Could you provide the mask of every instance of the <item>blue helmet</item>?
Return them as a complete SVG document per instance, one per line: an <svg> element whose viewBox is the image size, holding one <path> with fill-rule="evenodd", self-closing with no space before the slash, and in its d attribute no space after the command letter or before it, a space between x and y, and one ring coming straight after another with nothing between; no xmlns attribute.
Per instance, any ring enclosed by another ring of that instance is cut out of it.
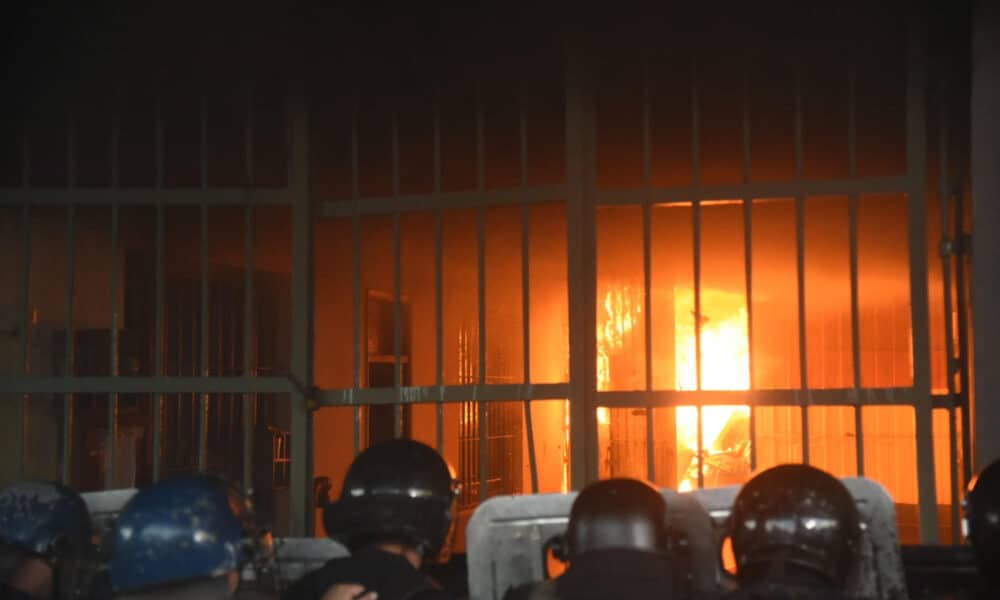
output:
<svg viewBox="0 0 1000 600"><path fill-rule="evenodd" d="M201 578L217 577L240 568L253 557L255 534L252 523L252 510L248 498L237 488L221 479L208 476L195 476L163 481L142 489L126 504L116 522L111 546L110 573L112 588L116 593L178 583Z"/></svg>
<svg viewBox="0 0 1000 600"><path fill-rule="evenodd" d="M87 506L77 493L57 483L38 481L26 481L12 484L0 489L0 541L22 551L51 560L82 556L92 545L92 526Z"/></svg>

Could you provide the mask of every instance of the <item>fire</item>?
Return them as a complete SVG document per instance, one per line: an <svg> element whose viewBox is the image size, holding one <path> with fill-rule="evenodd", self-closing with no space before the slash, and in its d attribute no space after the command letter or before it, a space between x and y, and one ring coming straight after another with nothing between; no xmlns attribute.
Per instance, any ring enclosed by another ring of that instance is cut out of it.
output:
<svg viewBox="0 0 1000 600"><path fill-rule="evenodd" d="M699 328L695 327L695 311L693 290L674 288L676 388L680 390L746 390L750 388L749 355L746 306L742 296L709 289L701 290ZM708 406L701 409L703 474L706 484L722 485L742 481L749 472L749 406ZM609 389L612 377L612 353L623 348L641 316L642 298L627 286L622 286L605 293L597 329L597 382L599 391ZM691 457L686 465L680 465L678 488L682 491L695 488L698 481L698 407L679 407L675 410L678 455ZM610 426L610 412L605 406L596 410L599 427ZM700 333L701 367L700 386L696 348L696 337Z"/></svg>

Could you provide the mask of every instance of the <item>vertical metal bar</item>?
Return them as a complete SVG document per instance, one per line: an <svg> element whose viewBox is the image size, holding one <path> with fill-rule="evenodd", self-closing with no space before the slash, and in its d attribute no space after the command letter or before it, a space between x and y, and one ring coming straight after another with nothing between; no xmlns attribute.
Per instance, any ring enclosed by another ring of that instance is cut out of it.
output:
<svg viewBox="0 0 1000 600"><path fill-rule="evenodd" d="M806 465L810 462L809 433L809 395L806 336L805 293L805 198L800 196L795 199L796 203L797 278L798 306L800 387L804 392L803 402L800 404L802 453L802 460ZM795 171L796 179L802 179L804 170L803 147L802 69L801 62L797 61L795 66L794 85L794 103L795 119L794 124L795 146Z"/></svg>
<svg viewBox="0 0 1000 600"><path fill-rule="evenodd" d="M209 291L208 238L209 232L207 204L203 201L201 205L200 216L200 313L199 372L202 377L209 376L209 324L210 320L209 307ZM207 394L200 393L198 399L198 419L197 432L198 472L205 472L207 467L208 414L210 400Z"/></svg>
<svg viewBox="0 0 1000 600"><path fill-rule="evenodd" d="M484 386L487 382L487 333L486 320L487 316L486 297L486 217L484 208L478 208L478 233L477 237L478 269L478 307L479 311L478 336L478 354L479 372L478 383ZM489 455L488 448L487 404L480 399L478 403L480 501L485 501L487 497Z"/></svg>
<svg viewBox="0 0 1000 600"><path fill-rule="evenodd" d="M202 189L207 189L208 185L208 106L207 95L203 94L200 99L200 138L199 142L200 156L200 179Z"/></svg>
<svg viewBox="0 0 1000 600"><path fill-rule="evenodd" d="M399 212L395 212L392 219L393 229L393 283L394 291L393 310L395 327L394 328L394 384L397 394L397 399L401 401L402 391L402 364L401 360L403 323L402 318L401 287L401 217ZM393 405L393 420L394 438L402 437L402 408L399 401Z"/></svg>
<svg viewBox="0 0 1000 600"><path fill-rule="evenodd" d="M75 188L77 184L76 128L75 111L70 107L67 117L68 118L67 127L67 187L71 189Z"/></svg>
<svg viewBox="0 0 1000 600"><path fill-rule="evenodd" d="M796 251L798 328L800 388L803 394L800 404L801 416L802 458L803 464L809 464L810 455L809 438L809 387L807 353L807 327L805 293L805 198L801 196L795 198L796 206Z"/></svg>
<svg viewBox="0 0 1000 600"><path fill-rule="evenodd" d="M653 333L651 315L652 311L651 292L652 287L651 248L651 230L652 208L651 142L649 72L648 55L644 52L642 60L642 128L643 182L646 193L642 206L643 228L643 269L644 282L643 287L644 309L644 348L645 388L647 392L653 390L653 376L652 343ZM647 479L654 482L656 478L656 468L654 410L652 406L647 406L645 411L646 427Z"/></svg>
<svg viewBox="0 0 1000 600"><path fill-rule="evenodd" d="M435 304L435 340L436 380L438 391L436 414L436 446L439 453L444 455L444 402L443 313L443 241L442 212L438 208L434 213ZM440 118L437 100L435 99L432 109L433 157L433 190L435 195L441 192L441 163Z"/></svg>
<svg viewBox="0 0 1000 600"><path fill-rule="evenodd" d="M245 262L244 279L243 335L242 352L242 376L247 377L255 376L256 355L254 342L255 322L254 303L255 231L253 195L248 194L248 199L244 209L244 258ZM243 458L242 481L245 489L252 490L254 485L253 479L254 421L253 409L257 402L256 394L244 393L242 399L242 454ZM254 186L254 157L253 96L248 86L245 131L245 180L250 192Z"/></svg>
<svg viewBox="0 0 1000 600"><path fill-rule="evenodd" d="M849 46L848 51L849 58L848 75L848 139L849 173L850 177L856 177L857 173L857 131L856 116L857 110L856 71L857 57L856 46L852 41Z"/></svg>
<svg viewBox="0 0 1000 600"><path fill-rule="evenodd" d="M745 290L747 317L746 325L748 348L748 380L751 400L755 386L755 357L753 339L753 255L752 251L753 227L753 198L743 197L744 223L744 244ZM742 124L744 161L743 168L743 183L750 183L752 176L751 134L749 66L744 62L742 105ZM750 462L751 470L755 470L757 465L756 408L751 401L749 422L750 442Z"/></svg>
<svg viewBox="0 0 1000 600"><path fill-rule="evenodd" d="M394 293L393 297L394 329L394 384L396 388L398 401L402 399L402 387L403 383L401 355L402 349L402 333L404 325L402 317L401 284L401 215L396 211L393 215L393 277ZM394 198L398 198L400 189L400 169L398 112L393 110L391 119L392 151L392 192ZM402 404L398 402L393 407L393 417L394 437L398 438L402 436Z"/></svg>
<svg viewBox="0 0 1000 600"><path fill-rule="evenodd" d="M118 202L112 204L111 275L111 316L110 339L110 375L116 378L119 374L119 304L120 282L120 263L121 259L119 246L120 212ZM105 464L105 489L111 489L114 485L114 470L116 461L118 393L111 393L108 399L108 420L107 425L108 429L107 450Z"/></svg>
<svg viewBox="0 0 1000 600"><path fill-rule="evenodd" d="M292 88L288 101L289 139L289 188L293 195L292 218L292 319L291 376L306 390L312 389L314 361L313 331L314 319L313 221L311 199L309 193L308 116L304 90L298 84ZM311 530L315 512L310 502L309 488L313 473L311 443L312 421L306 393L299 391L292 395L290 445L290 492L289 509L290 535L298 537Z"/></svg>
<svg viewBox="0 0 1000 600"><path fill-rule="evenodd" d="M155 257L155 321L154 344L154 363L153 367L155 376L160 377L164 375L164 362L163 358L164 346L164 296L165 292L164 271L164 208L162 202L158 202L156 206ZM161 472L162 440L162 416L163 394L157 392L153 398L153 482L159 481Z"/></svg>
<svg viewBox="0 0 1000 600"><path fill-rule="evenodd" d="M595 135L592 73L594 61L583 44L569 46L567 53L565 108L566 162L567 180L572 187L567 202L567 260L569 311L570 387L569 409L570 414L571 486L578 490L599 476L597 424L596 355L596 250L594 176L594 147Z"/></svg>
<svg viewBox="0 0 1000 600"><path fill-rule="evenodd" d="M76 229L75 224L76 208L75 204L70 204L67 209L67 273L66 316L65 339L65 359L64 376L73 376L75 372L75 336L74 315L75 293L75 266L76 260L75 245ZM72 448L75 398L73 394L65 394L63 402L62 436L61 459L61 480L64 485L71 485L71 462L73 457Z"/></svg>
<svg viewBox="0 0 1000 600"><path fill-rule="evenodd" d="M530 266L530 206L526 203L521 205L521 221L522 313L523 380L526 385L530 385L532 381L531 367ZM532 493L538 493L538 477L531 403L530 398L525 398L523 405L526 430ZM523 153L522 155L522 173L523 169Z"/></svg>
<svg viewBox="0 0 1000 600"><path fill-rule="evenodd" d="M958 343L959 383L960 387L959 398L962 411L962 484L972 480L972 462L971 441L972 437L970 407L970 366L968 356L969 344L968 335L969 329L966 298L966 284L965 280L966 266L965 258L967 250L964 229L964 204L961 177L956 177L955 217L953 239L960 241L961 253L956 262L955 277Z"/></svg>
<svg viewBox="0 0 1000 600"><path fill-rule="evenodd" d="M254 205L250 200L245 207L245 218L244 222L245 238L244 301L243 318L243 377L255 376L256 355L254 339L255 334L254 279L255 257L255 236ZM243 458L243 486L250 490L253 486L253 435L254 431L253 408L257 401L256 394L245 393L242 398Z"/></svg>
<svg viewBox="0 0 1000 600"><path fill-rule="evenodd" d="M948 409L949 437L949 473L950 479L952 544L960 543L960 510L961 494L959 486L957 433L955 408L958 398L956 392L954 367L959 364L955 357L954 330L952 319L952 261L955 254L955 240L949 240L951 208L950 203L949 135L948 108L946 102L942 101L940 110L939 149L939 200L941 207L941 253L943 300L945 335L946 373L946 386L951 403Z"/></svg>
<svg viewBox="0 0 1000 600"><path fill-rule="evenodd" d="M696 386L696 390L700 391L702 387L701 323L701 199L696 197L692 202L693 252L693 280ZM691 105L692 115L693 180L696 187L700 184L700 124L699 91L697 80L697 68L696 63L693 68ZM697 407L696 421L697 425L697 483L699 489L704 487L703 427L702 408L700 402Z"/></svg>
<svg viewBox="0 0 1000 600"><path fill-rule="evenodd" d="M163 122L162 115L163 109L162 94L158 89L154 110L154 184L157 189L162 188L164 184L164 145Z"/></svg>
<svg viewBox="0 0 1000 600"><path fill-rule="evenodd" d="M352 344L353 366L352 384L355 391L361 388L362 359L361 346L362 295L361 244L362 233L360 207L359 122L360 98L355 97L352 111L351 130L351 178L353 209L352 214L352 257L353 261L352 280L353 315L353 337ZM355 456L359 454L361 447L361 407L355 402L353 406L353 448Z"/></svg>
<svg viewBox="0 0 1000 600"><path fill-rule="evenodd" d="M862 408L860 402L860 389L862 388L861 373L859 292L858 209L859 200L857 194L851 193L848 198L849 206L849 233L851 309L853 388L855 405L854 410L856 457L856 471L859 476L864 476L865 472Z"/></svg>
<svg viewBox="0 0 1000 600"><path fill-rule="evenodd" d="M30 287L31 277L32 249L32 229L30 201L26 201L22 208L23 262L22 285L22 309L20 335L21 351L21 371L26 376L31 373L29 340L31 337L32 317ZM29 395L25 394L19 398L17 406L18 430L16 455L18 479L23 479L25 475L25 444L27 436L27 405L30 401Z"/></svg>
<svg viewBox="0 0 1000 600"><path fill-rule="evenodd" d="M911 316L914 396L915 400L920 524L921 543L928 544L937 543L939 536L935 478L930 367L929 320L927 264L926 129L926 27L922 8L914 6L909 17L909 39L906 87L907 177L909 181L909 229Z"/></svg>

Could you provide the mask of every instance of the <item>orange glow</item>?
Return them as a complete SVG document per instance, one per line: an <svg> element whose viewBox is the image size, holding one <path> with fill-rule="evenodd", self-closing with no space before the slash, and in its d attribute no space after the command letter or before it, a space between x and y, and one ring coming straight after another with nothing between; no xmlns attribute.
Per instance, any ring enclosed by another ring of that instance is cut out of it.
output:
<svg viewBox="0 0 1000 600"><path fill-rule="evenodd" d="M700 326L696 332L694 297L692 289L674 288L674 295L676 388L680 390L749 390L750 383L746 304L743 296L702 288L700 296ZM703 472L706 485L724 485L743 481L749 473L749 407L744 405L706 406L701 409L702 426ZM597 325L597 390L609 390L613 380L612 353L621 349L641 319L642 298L626 285L609 290L604 296ZM677 454L691 459L687 463L678 465L678 488L682 491L696 488L698 479L698 409L692 406L676 408ZM610 409L599 406L596 417L599 427L608 428L611 424ZM699 383L696 337L700 333L701 370Z"/></svg>

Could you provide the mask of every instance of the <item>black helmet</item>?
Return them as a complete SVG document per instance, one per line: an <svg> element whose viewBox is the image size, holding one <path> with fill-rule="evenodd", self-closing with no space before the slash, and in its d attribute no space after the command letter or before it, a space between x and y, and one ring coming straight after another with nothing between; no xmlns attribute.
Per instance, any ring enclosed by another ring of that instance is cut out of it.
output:
<svg viewBox="0 0 1000 600"><path fill-rule="evenodd" d="M328 535L344 544L353 552L366 545L383 540L398 541L418 549L427 557L438 555L445 541L451 525L454 504L459 489L449 466L435 450L421 443L406 439L395 439L368 448L355 458L345 477L339 501L326 505L324 512L324 523Z"/></svg>
<svg viewBox="0 0 1000 600"><path fill-rule="evenodd" d="M772 568L798 568L821 577L837 587L845 585L858 559L859 552L860 520L853 496L839 480L822 470L806 465L780 465L760 473L743 487L736 499L732 516L733 525L732 542L740 581L746 583L773 573Z"/></svg>
<svg viewBox="0 0 1000 600"><path fill-rule="evenodd" d="M1000 459L990 464L970 482L965 509L965 533L975 552L981 572L991 574L993 578L1000 578L997 568L1000 567Z"/></svg>
<svg viewBox="0 0 1000 600"><path fill-rule="evenodd" d="M667 550L666 504L664 498L653 486L639 480L622 478L599 481L584 488L573 503L567 530L563 538L553 541L553 552L559 558L570 561L575 557L595 550L628 549L658 552Z"/></svg>

